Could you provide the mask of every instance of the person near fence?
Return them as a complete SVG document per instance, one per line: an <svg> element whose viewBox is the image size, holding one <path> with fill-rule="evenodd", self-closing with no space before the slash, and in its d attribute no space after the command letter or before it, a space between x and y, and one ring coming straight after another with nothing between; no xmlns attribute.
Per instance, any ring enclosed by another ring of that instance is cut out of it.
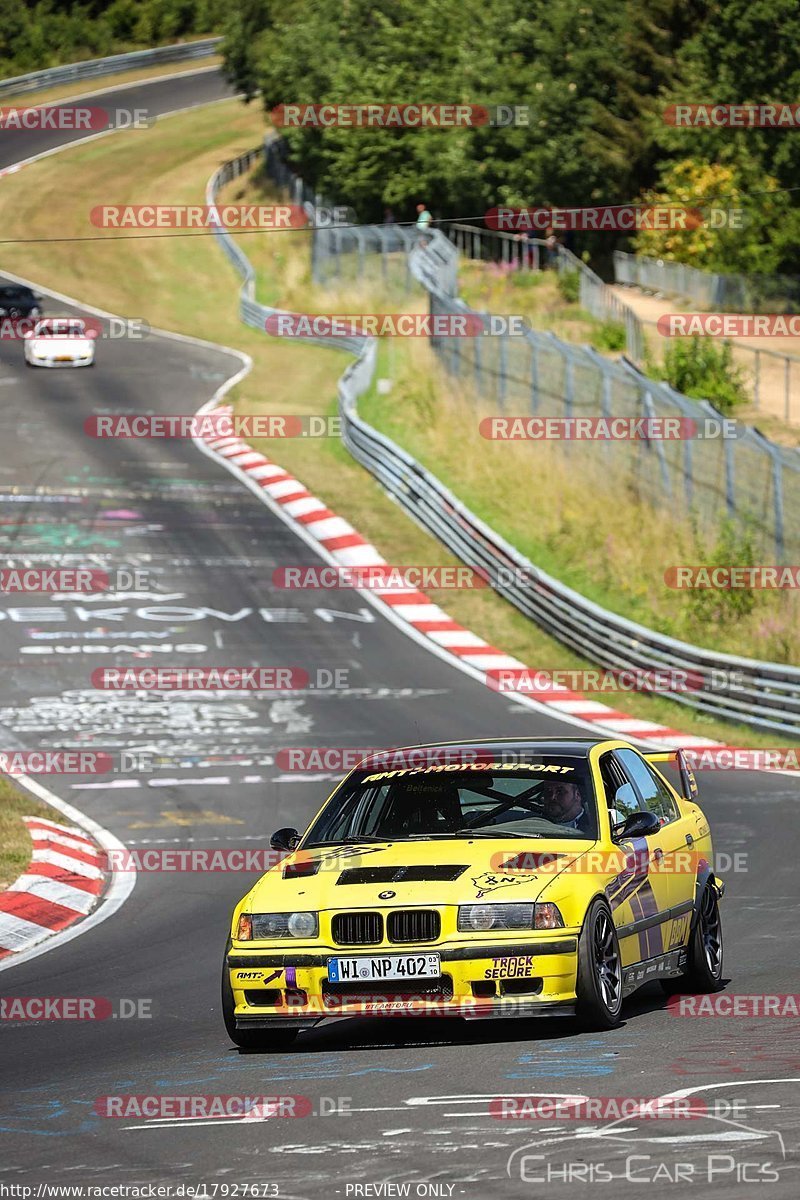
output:
<svg viewBox="0 0 800 1200"><path fill-rule="evenodd" d="M416 227L418 234L422 235L428 230L432 222L432 215L427 209L425 204L421 202L416 205L417 216ZM428 243L428 239L420 236L419 243L420 247L425 247Z"/></svg>
<svg viewBox="0 0 800 1200"><path fill-rule="evenodd" d="M524 243L520 265L524 269L535 269L538 267L537 252L537 231L531 228L522 233L517 235L517 240Z"/></svg>
<svg viewBox="0 0 800 1200"><path fill-rule="evenodd" d="M547 227L545 239L546 245L546 265L552 269L557 269L558 253L558 239L553 227Z"/></svg>

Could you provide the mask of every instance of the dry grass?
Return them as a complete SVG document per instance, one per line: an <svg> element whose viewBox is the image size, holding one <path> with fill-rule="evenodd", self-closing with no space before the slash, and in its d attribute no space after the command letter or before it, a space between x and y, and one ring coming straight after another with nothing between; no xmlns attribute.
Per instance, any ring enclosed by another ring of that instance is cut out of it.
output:
<svg viewBox="0 0 800 1200"><path fill-rule="evenodd" d="M461 383L456 387L443 374L427 345L404 347L400 359L395 351L394 386L389 396L379 396L374 387L359 407L368 420L399 442L458 494L473 510L540 567L595 602L660 631L725 652L792 662L800 662L800 598L795 592L752 592L753 611L743 616L732 607L729 594L675 592L664 584L667 566L714 560L686 517L656 508L614 473L615 456L628 452L628 447L608 446L608 457L592 443L572 443L567 451L555 442L489 441L479 434L480 418L494 414Z"/></svg>
<svg viewBox="0 0 800 1200"><path fill-rule="evenodd" d="M32 817L58 819L58 814L46 805L36 800L26 792L16 789L5 777L0 777L0 890L6 887L25 871L31 858L32 842L22 817Z"/></svg>

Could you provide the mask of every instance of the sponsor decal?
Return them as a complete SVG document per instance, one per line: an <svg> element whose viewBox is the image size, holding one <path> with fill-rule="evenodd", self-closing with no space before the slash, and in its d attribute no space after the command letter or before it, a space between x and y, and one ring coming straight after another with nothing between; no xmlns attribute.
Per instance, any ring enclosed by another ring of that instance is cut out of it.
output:
<svg viewBox="0 0 800 1200"><path fill-rule="evenodd" d="M533 956L528 955L524 956L493 957L495 966L485 969L484 979L497 979L528 978L533 974L534 968Z"/></svg>

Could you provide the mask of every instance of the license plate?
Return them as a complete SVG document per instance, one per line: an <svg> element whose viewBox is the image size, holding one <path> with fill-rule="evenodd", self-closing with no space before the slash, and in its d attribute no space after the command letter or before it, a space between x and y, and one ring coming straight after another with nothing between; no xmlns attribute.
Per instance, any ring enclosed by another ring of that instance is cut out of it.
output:
<svg viewBox="0 0 800 1200"><path fill-rule="evenodd" d="M328 959L328 981L333 983L405 979L436 978L441 975L440 956L437 952L418 955L341 957Z"/></svg>

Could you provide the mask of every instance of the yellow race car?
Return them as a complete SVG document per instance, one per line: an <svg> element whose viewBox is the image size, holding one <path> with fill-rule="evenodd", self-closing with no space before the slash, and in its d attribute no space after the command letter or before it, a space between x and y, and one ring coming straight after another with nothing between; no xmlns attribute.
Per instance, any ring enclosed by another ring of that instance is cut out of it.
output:
<svg viewBox="0 0 800 1200"><path fill-rule="evenodd" d="M272 836L272 847L283 855L235 908L222 971L222 1009L228 1035L241 1048L285 1048L303 1030L330 1016L431 1015L496 1018L576 1015L587 1028L611 1028L619 1022L623 998L647 981L661 979L666 991L713 992L721 986L723 954L719 901L724 887L714 875L709 823L696 802L697 784L680 751L643 752L627 742L586 737L461 743L400 749L366 759L339 784L303 835L285 827Z"/></svg>

